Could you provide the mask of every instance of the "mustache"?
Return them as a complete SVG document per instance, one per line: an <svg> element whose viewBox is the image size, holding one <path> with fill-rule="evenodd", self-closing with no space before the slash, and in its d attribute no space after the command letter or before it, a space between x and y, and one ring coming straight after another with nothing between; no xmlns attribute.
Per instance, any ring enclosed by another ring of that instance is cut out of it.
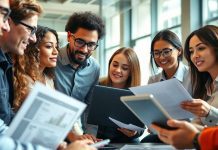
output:
<svg viewBox="0 0 218 150"><path fill-rule="evenodd" d="M84 53L80 51L77 50L73 53L78 54L87 55L87 53Z"/></svg>

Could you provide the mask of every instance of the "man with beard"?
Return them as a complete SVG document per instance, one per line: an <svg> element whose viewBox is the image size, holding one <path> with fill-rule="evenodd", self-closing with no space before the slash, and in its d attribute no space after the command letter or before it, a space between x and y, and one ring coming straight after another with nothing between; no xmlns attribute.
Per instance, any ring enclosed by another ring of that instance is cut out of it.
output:
<svg viewBox="0 0 218 150"><path fill-rule="evenodd" d="M74 13L69 19L65 27L65 31L67 32L67 36L68 44L60 50L56 69L55 74L55 85L56 89L85 103L89 105L90 100L89 99L89 95L90 95L94 85L98 84L99 74L100 70L98 65L94 58L90 57L95 49L98 47L98 42L104 34L104 24L101 18L90 12L83 12L81 13ZM85 127L87 111L81 116L83 128ZM95 140L93 136L87 138Z"/></svg>

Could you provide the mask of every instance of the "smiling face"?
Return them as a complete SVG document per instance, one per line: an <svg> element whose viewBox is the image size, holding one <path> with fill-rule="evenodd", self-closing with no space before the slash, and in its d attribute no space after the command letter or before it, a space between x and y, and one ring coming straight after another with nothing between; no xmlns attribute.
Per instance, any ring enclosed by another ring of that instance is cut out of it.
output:
<svg viewBox="0 0 218 150"><path fill-rule="evenodd" d="M5 51L14 53L19 55L23 55L24 53L24 51L29 43L31 42L35 42L36 41L36 37L35 34L31 35L31 33L30 29L23 25L19 23L18 24L13 21L10 19L9 18L10 31L6 33L5 31L5 33L1 39L2 40L4 41L3 48ZM35 15L27 19L23 20L22 21L22 22L29 25L29 26L36 27L37 25L38 17L39 16Z"/></svg>
<svg viewBox="0 0 218 150"><path fill-rule="evenodd" d="M39 46L39 50L40 54L39 53L40 59L40 68L44 69L45 68L55 67L56 65L58 52L57 47L58 45L56 37L52 32L48 32L44 35L46 36L42 39L42 41Z"/></svg>
<svg viewBox="0 0 218 150"><path fill-rule="evenodd" d="M70 53L71 60L76 64L79 65L83 64L86 60L88 58L92 55L93 51L89 50L88 49L87 45L86 45L79 47L75 45L80 45L80 42L81 40L86 42L87 43L93 43L97 44L98 38L98 34L97 30L90 30L92 31L83 28L79 28L76 32L77 33L71 34L73 33L68 32L68 37Z"/></svg>
<svg viewBox="0 0 218 150"><path fill-rule="evenodd" d="M192 63L197 67L198 71L203 72L209 72L212 77L215 76L218 69L218 60L216 60L216 55L214 49L208 45L207 45L203 42L195 35L190 39L189 46L189 50L191 55L190 56Z"/></svg>
<svg viewBox="0 0 218 150"><path fill-rule="evenodd" d="M172 49L171 55L167 57L165 57L161 54L159 58L154 58L155 61L159 67L160 67L166 72L170 70L176 70L178 66L178 56L180 55L180 51L179 51L172 46L171 44L166 41L162 40L159 40L154 43L154 48L153 53L160 52L161 52L165 49Z"/></svg>
<svg viewBox="0 0 218 150"><path fill-rule="evenodd" d="M112 82L112 86L118 88L124 88L127 82L127 80L130 74L130 65L128 59L126 57L123 53L118 53L120 54L115 55L111 62L111 63L109 67L109 75Z"/></svg>

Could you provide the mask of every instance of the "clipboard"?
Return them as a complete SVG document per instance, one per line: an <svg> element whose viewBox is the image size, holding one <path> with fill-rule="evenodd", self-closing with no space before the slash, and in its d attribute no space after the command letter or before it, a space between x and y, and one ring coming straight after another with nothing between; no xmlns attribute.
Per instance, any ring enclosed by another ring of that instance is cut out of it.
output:
<svg viewBox="0 0 218 150"><path fill-rule="evenodd" d="M97 85L94 88L92 95L91 104L88 115L87 122L87 123L95 125L98 125L117 128L118 126L112 122L109 118L110 117L120 121L127 124L133 124L142 128L144 128L145 127L143 122L132 113L120 100L120 96L124 96L135 95L129 90L127 90L109 87Z"/></svg>

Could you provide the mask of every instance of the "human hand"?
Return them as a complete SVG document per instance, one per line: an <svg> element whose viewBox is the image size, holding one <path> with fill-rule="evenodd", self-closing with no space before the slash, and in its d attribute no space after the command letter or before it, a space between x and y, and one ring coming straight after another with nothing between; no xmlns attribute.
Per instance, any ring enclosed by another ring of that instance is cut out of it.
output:
<svg viewBox="0 0 218 150"><path fill-rule="evenodd" d="M211 108L211 107L206 101L199 99L193 99L193 101L184 101L181 103L181 107L185 110L186 110L194 114L199 117L207 117Z"/></svg>
<svg viewBox="0 0 218 150"><path fill-rule="evenodd" d="M77 140L83 140L87 139L93 142L97 142L102 140L103 139L99 139L94 136L95 135L87 134L81 135L77 135L72 132L71 131L68 135L68 141L69 139L72 143L73 142Z"/></svg>
<svg viewBox="0 0 218 150"><path fill-rule="evenodd" d="M65 142L61 142L63 143L60 143L57 149L58 150L63 150L67 148L67 143Z"/></svg>
<svg viewBox="0 0 218 150"><path fill-rule="evenodd" d="M88 140L78 140L72 143L65 149L63 150L97 150L97 149L93 147L88 145L89 144L94 143L92 141Z"/></svg>
<svg viewBox="0 0 218 150"><path fill-rule="evenodd" d="M153 124L150 126L158 132L158 135L161 140L165 143L172 145L178 149L191 148L193 148L193 144L192 143L195 135L199 132L191 123L184 121L172 120L168 120L167 124L171 127L175 128L177 129L171 130L165 129Z"/></svg>
<svg viewBox="0 0 218 150"><path fill-rule="evenodd" d="M129 130L125 128L117 128L117 130L121 132L125 135L129 137L132 137L136 135L137 133L137 131Z"/></svg>

